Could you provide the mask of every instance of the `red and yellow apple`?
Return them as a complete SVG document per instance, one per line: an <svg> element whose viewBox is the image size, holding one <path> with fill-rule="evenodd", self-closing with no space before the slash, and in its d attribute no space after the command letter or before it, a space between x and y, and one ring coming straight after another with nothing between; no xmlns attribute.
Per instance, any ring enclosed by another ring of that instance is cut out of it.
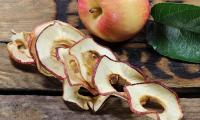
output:
<svg viewBox="0 0 200 120"><path fill-rule="evenodd" d="M128 39L133 36L142 29L146 22L149 16L150 11L150 7L149 0L78 0L78 12L81 20L87 29L92 33L106 41L111 42L120 42Z"/></svg>

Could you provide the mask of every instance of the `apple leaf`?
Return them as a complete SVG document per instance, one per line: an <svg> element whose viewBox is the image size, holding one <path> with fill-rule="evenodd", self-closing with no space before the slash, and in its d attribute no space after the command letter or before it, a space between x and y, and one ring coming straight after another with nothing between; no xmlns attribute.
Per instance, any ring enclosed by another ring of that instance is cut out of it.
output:
<svg viewBox="0 0 200 120"><path fill-rule="evenodd" d="M155 21L163 24L171 26L182 29L195 32L198 33L200 33L200 7L198 6L191 5L178 3L159 3L155 5L154 5L151 11L151 14Z"/></svg>
<svg viewBox="0 0 200 120"><path fill-rule="evenodd" d="M200 34L196 33L190 31L177 28L161 24L157 23L154 23L150 25L147 33L147 39L150 45L157 51L161 54L165 56L167 56L171 58L189 62L200 63Z"/></svg>
<svg viewBox="0 0 200 120"><path fill-rule="evenodd" d="M147 34L147 39L150 45L157 51L161 54L163 55L171 58L189 62L200 63L200 7L191 5L175 3L160 3L155 5L152 9L151 14L154 19L154 23L150 26L148 31Z"/></svg>

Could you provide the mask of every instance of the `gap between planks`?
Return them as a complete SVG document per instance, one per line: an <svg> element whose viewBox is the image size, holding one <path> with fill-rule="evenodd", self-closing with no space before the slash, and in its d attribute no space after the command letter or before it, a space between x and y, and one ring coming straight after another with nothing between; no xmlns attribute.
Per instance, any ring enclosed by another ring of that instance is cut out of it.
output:
<svg viewBox="0 0 200 120"><path fill-rule="evenodd" d="M45 91L45 89L41 90L37 89L0 89L0 95L19 95L21 96L26 95L47 96L62 96L63 92L60 88L60 90L57 89L53 90L46 89ZM173 90L177 93L180 98L200 98L200 88L170 88Z"/></svg>

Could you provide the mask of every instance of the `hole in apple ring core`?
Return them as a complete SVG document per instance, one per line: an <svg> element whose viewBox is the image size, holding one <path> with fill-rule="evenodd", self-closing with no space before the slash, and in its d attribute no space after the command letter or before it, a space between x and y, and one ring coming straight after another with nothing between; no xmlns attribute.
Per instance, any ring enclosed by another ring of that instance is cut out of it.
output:
<svg viewBox="0 0 200 120"><path fill-rule="evenodd" d="M20 50L23 50L27 48L25 44L20 40L16 40L15 43L17 44L17 48Z"/></svg>
<svg viewBox="0 0 200 120"><path fill-rule="evenodd" d="M91 97L95 97L95 95L94 95L85 88L84 87L80 87L80 89L78 91L79 94L83 96Z"/></svg>
<svg viewBox="0 0 200 120"><path fill-rule="evenodd" d="M164 106L163 106L161 101L155 97L149 96L144 96L140 98L140 102L142 106L146 109L150 111L155 111L159 113L163 113L165 110Z"/></svg>
<svg viewBox="0 0 200 120"><path fill-rule="evenodd" d="M110 76L109 74L109 79L110 83L114 89L118 92L124 92L124 88L123 90L124 86L132 85L128 82L126 82L128 81L120 76L121 75L116 74L111 74Z"/></svg>

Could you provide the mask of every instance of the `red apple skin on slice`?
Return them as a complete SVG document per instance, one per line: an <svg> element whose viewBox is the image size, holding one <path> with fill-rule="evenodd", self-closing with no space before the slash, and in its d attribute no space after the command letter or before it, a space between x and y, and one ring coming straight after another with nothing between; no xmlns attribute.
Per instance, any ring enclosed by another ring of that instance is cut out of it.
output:
<svg viewBox="0 0 200 120"><path fill-rule="evenodd" d="M75 28L68 24L60 21L56 21L56 20L52 22L49 23L52 23L47 26L46 24L44 25L46 28L40 32L40 33L37 37L35 44L35 48L37 57L39 61L39 63L44 69L50 73L55 77L61 80L63 80L67 77L66 76L64 72L64 67L63 63L57 60L55 53L56 53L56 49L60 47L70 47L76 42L83 38L85 35L81 32ZM38 31L34 32L37 33L37 32ZM43 28L45 27L40 27Z"/></svg>
<svg viewBox="0 0 200 120"><path fill-rule="evenodd" d="M142 29L146 22L149 17L150 9L150 5L149 0L119 0L115 1L111 0L78 0L78 12L81 19L86 28L92 33L96 35L106 41L111 42L120 42L126 40L134 35Z"/></svg>
<svg viewBox="0 0 200 120"><path fill-rule="evenodd" d="M112 86L112 82L114 84L121 84L124 88L124 86L128 86L132 84L141 83L148 81L146 77L140 70L136 69L128 64L118 61L113 60L107 57L108 56L103 56L99 61L96 67L93 77L92 82L95 86L95 87L101 95L114 95L120 97L124 99L127 99L127 95L122 91L118 91Z"/></svg>
<svg viewBox="0 0 200 120"><path fill-rule="evenodd" d="M181 108L179 99L175 92L174 92L168 88L168 87L157 81L152 81L154 82L149 82L137 84L131 85L133 86L128 86L124 87L124 90L128 96L128 103L132 112L137 114L140 115L146 115L151 117L157 120L181 120L183 117L182 109ZM152 99L157 103L161 105L162 106L164 110L160 113L158 111L154 110L149 110L143 107L142 104L147 102Z"/></svg>

